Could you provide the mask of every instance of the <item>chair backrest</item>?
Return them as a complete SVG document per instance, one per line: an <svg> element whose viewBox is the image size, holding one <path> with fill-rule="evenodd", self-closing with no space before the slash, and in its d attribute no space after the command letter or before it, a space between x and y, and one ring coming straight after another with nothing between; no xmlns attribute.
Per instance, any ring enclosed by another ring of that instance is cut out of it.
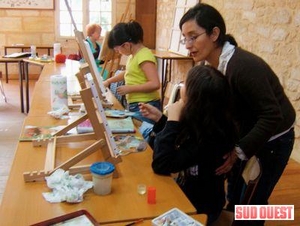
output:
<svg viewBox="0 0 300 226"><path fill-rule="evenodd" d="M262 173L261 164L259 160L255 155L248 160L242 173L242 176L247 186L246 187L246 188L243 199L242 198L241 204L249 204L255 191L256 187L258 183Z"/></svg>
<svg viewBox="0 0 300 226"><path fill-rule="evenodd" d="M167 103L164 107L164 111L162 112L166 113L168 106L173 103L179 100L180 98L180 90L183 85L183 83L182 82L174 84L171 90L171 92L169 96L165 96L168 98L168 102Z"/></svg>

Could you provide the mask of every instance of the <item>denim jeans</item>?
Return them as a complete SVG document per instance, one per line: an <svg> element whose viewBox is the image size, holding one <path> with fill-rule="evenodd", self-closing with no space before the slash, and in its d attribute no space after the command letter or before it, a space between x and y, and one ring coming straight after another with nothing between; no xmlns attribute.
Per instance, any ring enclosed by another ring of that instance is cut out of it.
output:
<svg viewBox="0 0 300 226"><path fill-rule="evenodd" d="M141 121L142 121L142 125L140 126L139 130L145 140L148 141L150 133L152 132L152 129L155 122L154 121L142 116L142 115L139 110L139 103L137 102L133 103L130 103L129 105L129 109L127 109L131 112L135 112L136 113L132 116L135 118ZM159 109L161 109L161 104L160 100L154 100L156 101L152 101L146 102L149 104Z"/></svg>
<svg viewBox="0 0 300 226"><path fill-rule="evenodd" d="M264 205L268 205L268 200L274 188L281 176L287 164L291 154L293 148L294 142L294 127L288 132L274 140L267 142L263 147L256 155L259 159L261 163L262 169L262 175L257 185L255 193L254 193L250 204ZM228 183L228 193L227 197L229 200L231 208L234 207L234 204L238 204L238 199L235 197L240 196L237 191L233 189L233 181L239 181L243 184L243 180L237 178L239 173L236 172L234 175L236 178L229 178ZM245 222L241 222L237 225L254 225L264 225L264 221L249 221ZM240 188L244 185L234 185L238 186L234 188ZM237 166L235 170L239 170Z"/></svg>
<svg viewBox="0 0 300 226"><path fill-rule="evenodd" d="M129 104L129 109L127 109L131 112L135 112L134 116L133 117L141 121L145 121L149 123L154 124L155 122L145 117L143 117L139 110L139 103L137 102L133 103L129 103L128 106ZM146 102L149 104L159 109L161 109L161 105L160 100L154 100L156 101L152 101Z"/></svg>

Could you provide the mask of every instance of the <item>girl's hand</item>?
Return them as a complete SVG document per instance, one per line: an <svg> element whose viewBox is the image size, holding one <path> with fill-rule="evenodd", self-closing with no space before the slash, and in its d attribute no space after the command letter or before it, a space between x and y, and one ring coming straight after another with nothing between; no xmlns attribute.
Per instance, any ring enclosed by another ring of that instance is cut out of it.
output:
<svg viewBox="0 0 300 226"><path fill-rule="evenodd" d="M126 85L122 85L122 86L117 87L117 93L120 95L125 95L129 93L130 91L130 87Z"/></svg>
<svg viewBox="0 0 300 226"><path fill-rule="evenodd" d="M168 121L179 121L182 109L184 105L183 101L180 98L180 100L175 102L175 103L169 105L167 111L168 117Z"/></svg>
<svg viewBox="0 0 300 226"><path fill-rule="evenodd" d="M140 111L143 116L156 122L160 121L159 120L162 116L162 112L160 110L153 106L149 104L144 103L140 103L139 106Z"/></svg>
<svg viewBox="0 0 300 226"><path fill-rule="evenodd" d="M104 81L103 80L103 84L105 87L109 87L110 84L108 80Z"/></svg>

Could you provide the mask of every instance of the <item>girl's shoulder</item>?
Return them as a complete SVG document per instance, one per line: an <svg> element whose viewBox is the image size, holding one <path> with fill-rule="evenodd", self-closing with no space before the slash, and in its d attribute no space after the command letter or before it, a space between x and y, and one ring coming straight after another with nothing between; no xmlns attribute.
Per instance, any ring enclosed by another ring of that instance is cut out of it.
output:
<svg viewBox="0 0 300 226"><path fill-rule="evenodd" d="M142 47L138 53L143 54L149 54L154 55L152 51L147 47L143 46L145 47Z"/></svg>
<svg viewBox="0 0 300 226"><path fill-rule="evenodd" d="M153 50L148 49L150 48L144 47L142 48L141 48L139 52L136 55L140 60L145 61L145 60L150 61L156 62L156 59L152 51Z"/></svg>

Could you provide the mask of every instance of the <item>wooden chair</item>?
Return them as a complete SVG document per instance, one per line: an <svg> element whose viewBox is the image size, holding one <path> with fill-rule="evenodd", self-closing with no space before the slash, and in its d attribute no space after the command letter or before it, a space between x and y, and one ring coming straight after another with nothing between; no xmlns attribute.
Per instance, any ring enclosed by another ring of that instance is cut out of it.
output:
<svg viewBox="0 0 300 226"><path fill-rule="evenodd" d="M251 201L257 185L260 179L262 172L261 164L259 160L256 156L252 156L246 163L241 175L246 185L246 188L240 203L238 204L245 205L249 205ZM234 221L234 213L230 211L224 210L223 210L218 220L213 223L212 226L233 226L237 225L238 222Z"/></svg>
<svg viewBox="0 0 300 226"><path fill-rule="evenodd" d="M3 85L2 80L2 71L0 71L0 90L3 98L6 103L7 103L7 98L5 94Z"/></svg>

